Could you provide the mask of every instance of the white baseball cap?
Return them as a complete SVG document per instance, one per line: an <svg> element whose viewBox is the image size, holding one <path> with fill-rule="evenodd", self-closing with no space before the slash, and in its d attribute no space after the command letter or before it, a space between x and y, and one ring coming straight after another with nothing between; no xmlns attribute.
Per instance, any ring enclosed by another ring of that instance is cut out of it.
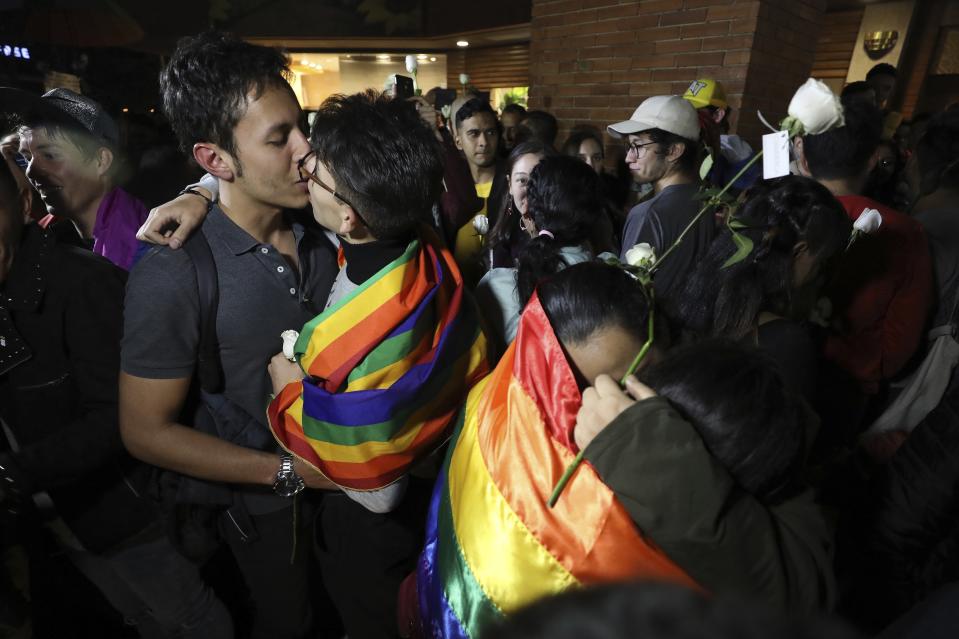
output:
<svg viewBox="0 0 959 639"><path fill-rule="evenodd" d="M608 132L614 137L621 137L652 129L660 129L692 141L699 140L700 128L699 118L695 109L687 100L675 95L669 96L652 96L643 101L628 120L608 126Z"/></svg>

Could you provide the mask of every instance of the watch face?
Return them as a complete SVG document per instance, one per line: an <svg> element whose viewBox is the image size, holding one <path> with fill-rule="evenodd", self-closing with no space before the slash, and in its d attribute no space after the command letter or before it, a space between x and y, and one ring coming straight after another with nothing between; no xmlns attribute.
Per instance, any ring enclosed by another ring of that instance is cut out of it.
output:
<svg viewBox="0 0 959 639"><path fill-rule="evenodd" d="M285 497L292 497L301 491L304 487L303 481L296 477L285 477L283 478L278 478L273 487L274 491L278 496Z"/></svg>

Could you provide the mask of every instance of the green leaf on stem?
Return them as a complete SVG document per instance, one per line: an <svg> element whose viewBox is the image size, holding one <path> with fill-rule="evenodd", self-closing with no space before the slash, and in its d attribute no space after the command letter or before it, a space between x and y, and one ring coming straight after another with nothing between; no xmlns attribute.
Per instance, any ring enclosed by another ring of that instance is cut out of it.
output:
<svg viewBox="0 0 959 639"><path fill-rule="evenodd" d="M753 240L735 231L732 231L732 238L737 248L736 252L725 261L721 268L725 269L745 259L750 254L753 249Z"/></svg>
<svg viewBox="0 0 959 639"><path fill-rule="evenodd" d="M700 167L699 171L699 175L701 180L705 180L713 166L713 158L711 154L707 154Z"/></svg>

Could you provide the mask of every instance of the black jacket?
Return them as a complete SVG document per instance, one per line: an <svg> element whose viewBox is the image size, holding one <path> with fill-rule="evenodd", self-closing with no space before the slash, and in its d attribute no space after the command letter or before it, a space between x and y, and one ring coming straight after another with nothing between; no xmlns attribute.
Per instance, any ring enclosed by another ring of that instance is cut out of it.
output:
<svg viewBox="0 0 959 639"><path fill-rule="evenodd" d="M0 465L7 467L25 495L48 490L60 515L88 550L95 552L105 551L157 521L155 505L140 496L149 476L149 467L133 461L125 452L119 433L117 409L119 352L126 273L106 260L82 249L57 243L52 234L32 225L26 227L9 274L0 294L0 415L14 434L21 451L10 451L5 437L0 437Z"/></svg>
<svg viewBox="0 0 959 639"><path fill-rule="evenodd" d="M959 377L955 375L940 404L912 432L888 463L873 476L859 502L845 509L841 529L840 560L847 592L844 603L848 613L867 629L879 629L946 584L959 581Z"/></svg>

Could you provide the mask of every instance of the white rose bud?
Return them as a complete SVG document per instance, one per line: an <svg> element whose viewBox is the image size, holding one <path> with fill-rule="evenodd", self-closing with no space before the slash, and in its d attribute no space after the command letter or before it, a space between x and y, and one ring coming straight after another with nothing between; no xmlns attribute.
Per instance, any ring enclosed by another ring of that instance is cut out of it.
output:
<svg viewBox="0 0 959 639"><path fill-rule="evenodd" d="M882 223L882 217L878 210L867 208L862 212L853 225L854 230L861 233L870 234L876 232L880 227Z"/></svg>
<svg viewBox="0 0 959 639"><path fill-rule="evenodd" d="M412 74L416 74L418 69L418 61L414 55L407 55L405 58L405 67L408 73Z"/></svg>
<svg viewBox="0 0 959 639"><path fill-rule="evenodd" d="M295 345L299 336L299 332L294 330L286 330L281 333L281 338L283 341L282 351L284 356L291 361L295 361Z"/></svg>
<svg viewBox="0 0 959 639"><path fill-rule="evenodd" d="M650 266L655 262L656 258L655 252L653 248L650 244L644 242L635 245L625 253L625 261L632 266Z"/></svg>
<svg viewBox="0 0 959 639"><path fill-rule="evenodd" d="M489 218L485 215L478 215L474 217L472 222L474 229L479 235L484 236L486 235L489 229Z"/></svg>
<svg viewBox="0 0 959 639"><path fill-rule="evenodd" d="M459 74L459 80L461 85L467 85L470 79L469 75L464 73Z"/></svg>
<svg viewBox="0 0 959 639"><path fill-rule="evenodd" d="M795 93L788 107L788 115L802 123L804 133L812 135L820 134L830 129L844 125L842 106L840 100L824 82L810 77Z"/></svg>

